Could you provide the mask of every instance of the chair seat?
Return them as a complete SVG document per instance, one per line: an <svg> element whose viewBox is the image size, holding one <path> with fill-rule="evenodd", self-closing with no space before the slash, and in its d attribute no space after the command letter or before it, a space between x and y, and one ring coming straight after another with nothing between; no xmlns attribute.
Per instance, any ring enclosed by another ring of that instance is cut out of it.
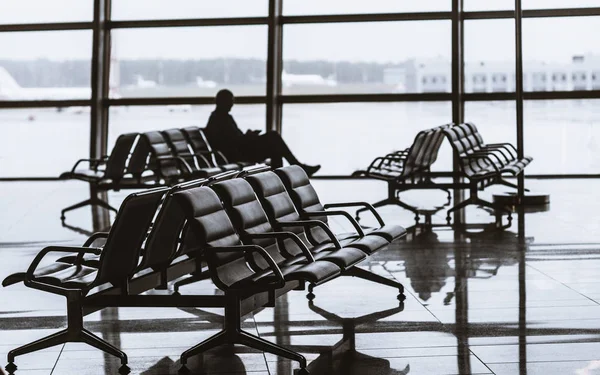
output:
<svg viewBox="0 0 600 375"><path fill-rule="evenodd" d="M319 284L339 275L341 272L340 267L328 261L317 261L310 263L299 263L279 266L286 281L305 281L316 284ZM238 288L249 287L253 285L261 285L275 281L275 276L269 269L256 274L249 278L239 281L231 286Z"/></svg>
<svg viewBox="0 0 600 375"><path fill-rule="evenodd" d="M216 167L206 167L208 168L203 168L196 170L192 174L194 178L208 178L216 175L223 172L222 171L221 169Z"/></svg>
<svg viewBox="0 0 600 375"><path fill-rule="evenodd" d="M340 241L341 247L349 247L356 248L364 252L369 255L383 248L390 243L383 237L378 235L368 235L358 238L350 238Z"/></svg>
<svg viewBox="0 0 600 375"><path fill-rule="evenodd" d="M35 281L52 285L70 288L84 288L90 285L96 278L97 269L89 267L69 265L61 263L56 264L65 265L68 267L60 267L55 272L39 275L34 275L33 281Z"/></svg>
<svg viewBox="0 0 600 375"><path fill-rule="evenodd" d="M229 164L218 165L218 169L219 168L221 172L232 171L236 171L241 169L241 168L239 164L231 163L227 163Z"/></svg>
<svg viewBox="0 0 600 375"><path fill-rule="evenodd" d="M364 252L356 248L344 248L338 249L331 251L322 251L314 254L315 259L320 261L322 260L331 262L335 264L343 270L347 269L363 261L367 256Z"/></svg>
<svg viewBox="0 0 600 375"><path fill-rule="evenodd" d="M387 224L380 228L375 228L371 230L365 231L370 235L378 235L383 237L389 242L391 242L406 235L406 229L399 225L395 225Z"/></svg>

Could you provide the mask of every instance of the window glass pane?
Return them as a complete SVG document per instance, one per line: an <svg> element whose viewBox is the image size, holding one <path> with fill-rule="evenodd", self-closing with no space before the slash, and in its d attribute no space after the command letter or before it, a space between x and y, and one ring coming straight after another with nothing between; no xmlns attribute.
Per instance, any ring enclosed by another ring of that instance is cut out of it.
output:
<svg viewBox="0 0 600 375"><path fill-rule="evenodd" d="M557 91L590 90L600 88L600 45L589 38L582 37L582 35L600 35L600 17L567 17L562 18L536 18L523 20L524 90L529 91Z"/></svg>
<svg viewBox="0 0 600 375"><path fill-rule="evenodd" d="M524 9L542 9L565 8L575 8L596 7L600 7L600 0L523 0L522 5Z"/></svg>
<svg viewBox="0 0 600 375"><path fill-rule="evenodd" d="M0 24L38 23L67 22L88 21L93 21L93 0L54 0L50 1L42 0L4 0L0 2Z"/></svg>
<svg viewBox="0 0 600 375"><path fill-rule="evenodd" d="M2 132L0 139L0 177L20 177L29 176L58 177L61 173L71 169L77 159L89 157L89 122L89 108L64 108L59 111L55 109L0 109L0 125Z"/></svg>
<svg viewBox="0 0 600 375"><path fill-rule="evenodd" d="M124 107L114 106L110 108L109 141L109 151L120 134L132 132L142 132L192 126L205 127L214 106L204 105L195 106L187 105L179 105L175 106L134 106ZM231 112L239 128L244 131L251 129L264 130L266 122L266 110L264 105L234 105Z"/></svg>
<svg viewBox="0 0 600 375"><path fill-rule="evenodd" d="M465 92L514 92L516 83L515 74L515 53L514 20L503 19L499 20L465 20L465 79L464 84Z"/></svg>
<svg viewBox="0 0 600 375"><path fill-rule="evenodd" d="M130 29L113 31L113 50L111 70L112 97L133 97L200 96L212 96L220 89L227 88L233 91L235 95L264 95L266 90L267 26L238 26L230 27L170 28Z"/></svg>
<svg viewBox="0 0 600 375"><path fill-rule="evenodd" d="M483 138L486 143L502 143L507 142L513 144L516 148L516 110L514 101L491 101L487 102L465 102L465 122L470 122L476 125Z"/></svg>
<svg viewBox="0 0 600 375"><path fill-rule="evenodd" d="M525 146L525 154L533 157L534 161L527 167L527 174L600 174L600 100L549 100L547 101L526 101L524 108L525 130L524 134Z"/></svg>
<svg viewBox="0 0 600 375"><path fill-rule="evenodd" d="M90 84L90 70L92 31L78 31L20 32L0 33L0 100L40 100L63 99L89 99L91 95Z"/></svg>
<svg viewBox="0 0 600 375"><path fill-rule="evenodd" d="M323 1L321 0L284 0L284 6L283 11L285 15L305 15L328 14L387 13L412 12L424 12L447 11L451 10L451 0L432 0L410 1L384 0L358 1L334 0Z"/></svg>
<svg viewBox="0 0 600 375"><path fill-rule="evenodd" d="M513 0L464 0L463 7L464 11L485 11L508 10L514 10L515 6L515 1Z"/></svg>
<svg viewBox="0 0 600 375"><path fill-rule="evenodd" d="M139 20L172 19L213 18L268 16L268 0L224 0L214 1L180 0L169 1L161 0L116 0L112 2L112 16L113 20Z"/></svg>
<svg viewBox="0 0 600 375"><path fill-rule="evenodd" d="M451 120L451 104L444 102L422 102L418 103L350 103L328 104L286 104L283 109L283 137L300 161L309 164L321 164L322 168L319 174L332 175L348 175L357 170L366 168L374 158L392 151L409 147L418 131L447 123ZM446 151L441 151L436 166L451 169L452 159Z"/></svg>
<svg viewBox="0 0 600 375"><path fill-rule="evenodd" d="M285 25L283 54L284 68L282 76L283 90L285 94L361 93L450 92L451 84L449 79L451 46L450 33L450 21L412 21L406 22L316 24L306 25ZM433 79L424 83L420 79L423 72L431 73Z"/></svg>

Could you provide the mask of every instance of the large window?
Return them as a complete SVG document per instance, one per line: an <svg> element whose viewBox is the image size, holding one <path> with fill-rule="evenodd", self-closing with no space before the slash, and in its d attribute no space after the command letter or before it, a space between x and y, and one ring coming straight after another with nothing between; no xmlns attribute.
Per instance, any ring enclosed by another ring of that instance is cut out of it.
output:
<svg viewBox="0 0 600 375"><path fill-rule="evenodd" d="M106 137L109 149L119 134L132 131L157 130L190 125L204 126L213 107L212 98L219 89L230 88L239 100L232 113L242 129L278 128L301 160L324 165L318 175L346 175L365 166L375 155L409 146L418 131L452 121L451 100L459 97L452 89L452 47L464 50L465 121L475 122L488 142L517 142L515 94L516 85L514 0L464 0L464 46L453 45L452 0L396 1L282 0L282 17L278 18L268 0L229 0L217 1L175 0L166 5L164 0L111 0L107 22L94 22L94 4L103 5L105 0L26 0L0 2L0 112L2 125L16 142L4 140L2 176L55 176L78 158L101 153L88 138ZM600 47L588 36L600 34L600 3L596 0L522 0L525 104L524 123L525 153L537 159L525 172L536 174L598 173L594 150L597 105L600 100ZM55 156L56 164L17 152L16 144L21 138ZM93 51L93 31L110 33L110 51ZM92 104L92 82L109 82L108 97ZM434 169L450 169L450 157L441 152ZM268 33L271 25L282 26L282 33ZM540 133L553 147L539 146ZM109 109L106 123L100 112ZM269 38L274 38L275 48L269 49ZM279 77L269 67L283 71ZM92 76L97 72L111 77Z"/></svg>
<svg viewBox="0 0 600 375"><path fill-rule="evenodd" d="M284 15L304 15L327 14L350 14L373 13L419 12L426 12L451 11L451 0L432 0L410 1L384 0L358 1L334 0L323 1L321 0L284 0Z"/></svg>
<svg viewBox="0 0 600 375"><path fill-rule="evenodd" d="M528 168L528 173L535 174L600 174L600 100L551 100L547 101L526 101L524 106L525 126L525 154L531 156L535 159Z"/></svg>
<svg viewBox="0 0 600 375"><path fill-rule="evenodd" d="M516 83L515 76L515 53L514 20L504 19L500 20L465 20L465 64L464 91L470 93L514 92Z"/></svg>
<svg viewBox="0 0 600 375"><path fill-rule="evenodd" d="M109 149L113 146L116 139L120 134L132 132L142 132L192 126L205 127L209 117L215 107L211 105L194 106L190 105L172 105L170 106L151 106L111 107L110 114ZM264 129L266 109L264 105L235 105L231 112L239 127L243 131L254 129L260 130Z"/></svg>
<svg viewBox="0 0 600 375"><path fill-rule="evenodd" d="M92 33L86 30L76 31L20 32L0 33L0 100L42 100L89 99L91 94L90 87L90 69Z"/></svg>
<svg viewBox="0 0 600 375"><path fill-rule="evenodd" d="M168 19L216 18L241 17L266 17L268 13L268 0L229 0L209 1L187 0L176 0L168 3L163 0L112 0L112 20L145 20Z"/></svg>
<svg viewBox="0 0 600 375"><path fill-rule="evenodd" d="M451 116L451 104L442 102L414 103L348 103L307 105L303 104L288 104L284 106L283 115L284 130L282 135L300 160L309 164L322 164L322 174L333 175L348 175L357 170L366 168L374 158L392 151L405 149L410 146L415 136L420 130L440 125L448 121ZM451 157L445 154L444 158L450 161L447 167L451 168Z"/></svg>
<svg viewBox="0 0 600 375"><path fill-rule="evenodd" d="M89 108L85 107L74 108L70 107L59 110L50 108L36 109L14 109L0 110L0 131L2 135L0 139L0 177L57 177L63 172L69 170L78 159L85 157L89 154L90 133L89 122Z"/></svg>
<svg viewBox="0 0 600 375"><path fill-rule="evenodd" d="M267 41L267 26L235 26L233 27L195 27L126 29L112 31L112 55L111 80L116 86L112 92L114 97L125 97L214 96L219 89L228 88L238 95L265 95Z"/></svg>
<svg viewBox="0 0 600 375"><path fill-rule="evenodd" d="M61 22L72 22L93 21L93 0L54 0L50 1L36 0L4 0L0 2L0 24L17 24L38 23Z"/></svg>
<svg viewBox="0 0 600 375"><path fill-rule="evenodd" d="M284 94L408 93L433 92L451 92L450 69L451 42L450 37L450 21L411 21L409 22L314 24L285 25L284 37L282 87ZM419 34L419 38L411 37Z"/></svg>

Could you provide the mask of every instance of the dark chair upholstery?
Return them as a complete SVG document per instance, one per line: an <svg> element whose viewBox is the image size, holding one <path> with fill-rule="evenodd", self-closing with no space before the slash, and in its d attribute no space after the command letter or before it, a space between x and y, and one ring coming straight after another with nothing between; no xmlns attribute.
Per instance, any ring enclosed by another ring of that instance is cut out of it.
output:
<svg viewBox="0 0 600 375"><path fill-rule="evenodd" d="M60 175L59 179L75 179L87 182L91 184L94 190L103 190L118 189L120 185L126 183L129 179L125 177L126 165L133 145L138 135L137 133L126 133L118 137L110 154L102 159L81 159L77 161L71 170ZM65 208L61 212L61 220L65 220L65 213L72 210L89 205L96 205L116 212L117 210L104 201L98 198L96 194L92 194L91 198ZM90 164L88 169L78 169L79 165L86 161Z"/></svg>
<svg viewBox="0 0 600 375"><path fill-rule="evenodd" d="M341 248L332 233L334 244L330 242L324 245L316 246L311 245L307 240L302 226L300 226L301 232L288 232L288 237L280 236L261 237L262 234L275 232L266 214L251 185L243 179L236 179L215 184L213 188L222 199L226 207L230 211L234 224L245 242L257 244L266 249L276 261L285 274L291 264L294 269L299 262L306 264L307 260L302 251L309 250L314 258L320 261L328 261L337 265L342 271L359 263L366 258L366 254L358 249L354 248ZM287 258L281 255L280 249L288 256ZM279 232L290 227L280 228ZM325 269L332 268L325 264Z"/></svg>
<svg viewBox="0 0 600 375"><path fill-rule="evenodd" d="M275 172L281 179L297 209L300 213L306 217L312 217L327 223L327 216L338 215L345 216L354 226L358 231L358 225L351 216L344 212L338 211L331 212L325 209L331 207L365 206L371 211L378 221L380 227L364 232L368 234L364 237L377 244L377 237L382 238L386 244L396 239L406 235L406 231L403 227L395 225L386 225L376 211L369 205L363 202L353 202L337 203L325 205L321 203L317 194L308 177L302 168L295 166L287 166L289 167L278 168ZM322 237L322 234L316 233L312 232L315 237ZM371 250L371 252L376 251L377 247Z"/></svg>
<svg viewBox="0 0 600 375"><path fill-rule="evenodd" d="M243 165L236 163L230 163L225 156L221 153L212 149L203 132L200 128L194 126L181 129L186 139L192 148L194 154L201 155L206 163L203 167L217 167L224 171L240 170Z"/></svg>
<svg viewBox="0 0 600 375"><path fill-rule="evenodd" d="M281 180L275 173L270 171L251 175L246 178L258 196L272 224L276 230L288 229L293 231L303 242L308 243L308 235L305 228L312 228L315 222L320 223L319 228L329 235L329 241L315 246L308 244L316 259L325 259L336 263L343 271L343 275L359 277L367 280L399 289L398 299L405 300L403 284L383 277L361 268L351 266L348 260L364 258L366 256L352 254L358 249L364 248L366 253L370 254L372 250L366 241L372 238L383 240L378 236L368 236L357 239L343 240L347 247L340 249L331 249L331 242L338 243L330 229L323 222L316 220L302 220Z"/></svg>
<svg viewBox="0 0 600 375"><path fill-rule="evenodd" d="M68 342L83 342L120 358L124 369L127 369L127 358L126 354L84 328L82 304L85 297L96 286L108 283L120 288L124 294L128 291L128 281L133 275L138 265L141 247L160 201L166 192L165 187L129 195L120 207L113 225L106 238L106 242L103 248L50 246L42 250L32 262L27 272L25 282L26 286L55 294L64 295L67 299L67 328L59 332L13 350L8 353L9 370L17 370L13 360L17 356ZM81 265L72 265L57 272L38 274L37 270L40 263L47 254L56 252L63 253L72 253L82 256L86 254L99 254L99 269L91 268Z"/></svg>
<svg viewBox="0 0 600 375"><path fill-rule="evenodd" d="M201 154L195 154L190 150L189 145L181 129L169 129L161 132L168 142L175 155L182 158L192 170L193 176L199 178L207 178L218 174L222 172L222 169L210 166L209 161Z"/></svg>
<svg viewBox="0 0 600 375"><path fill-rule="evenodd" d="M236 231L219 198L213 190L207 187L198 187L178 192L174 195L179 201L193 231L199 247L203 248L204 255L208 265L211 278L216 286L223 290L226 298L224 327L221 332L182 353L180 361L184 369L189 357L220 345L238 343L298 361L305 375L306 359L301 355L241 330L241 300L254 294L266 292L272 293L286 284L286 277L266 250L257 245L244 245ZM260 256L265 265L261 272L257 272L248 266L248 262Z"/></svg>

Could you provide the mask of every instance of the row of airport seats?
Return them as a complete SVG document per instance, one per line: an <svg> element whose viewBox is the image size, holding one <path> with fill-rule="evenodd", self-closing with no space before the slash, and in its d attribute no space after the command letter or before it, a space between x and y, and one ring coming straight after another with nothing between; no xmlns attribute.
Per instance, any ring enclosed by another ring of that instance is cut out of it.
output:
<svg viewBox="0 0 600 375"><path fill-rule="evenodd" d="M185 181L198 178L207 178L225 171L237 171L253 163L230 163L222 153L212 148L201 128L193 126L184 128L140 133L128 133L120 135L117 139L110 154L100 159L79 159L71 170L60 175L59 179L76 179L90 183L94 191L153 188L159 186L170 186ZM60 217L64 221L66 212L89 205L96 205L116 212L115 208L93 194L91 198L63 209ZM81 163L87 163L89 168L80 168Z"/></svg>
<svg viewBox="0 0 600 375"><path fill-rule="evenodd" d="M447 211L447 222L451 223L451 213L464 208L469 205L477 205L490 208L497 213L506 213L510 223L511 217L510 210L482 199L478 195L478 191L497 183L517 189L517 185L506 180L505 176L518 176L533 159L527 156L520 157L516 148L511 143L500 143L486 144L476 126L472 123L448 124L420 131L410 147L375 158L365 170L356 171L354 175L363 176L386 181L388 186L388 197L372 205L378 207L390 204L397 205L416 213L415 221L419 221L418 209L401 201L399 194L404 191L415 189L440 189L446 191L450 198L449 189L469 189L470 196ZM432 172L431 167L437 159L439 150L445 138L452 147L454 157L458 160L458 170L450 172ZM452 178L452 182L439 182L444 178Z"/></svg>
<svg viewBox="0 0 600 375"><path fill-rule="evenodd" d="M3 282L4 287L23 281L27 287L67 297L67 328L57 333L10 351L6 368L12 375L16 370L15 357L67 342L83 342L119 358L121 363L120 373L129 373L127 354L83 327L83 316L106 307L221 307L226 310L222 331L182 353L180 362L185 373L189 358L221 344L242 344L299 362L301 374L306 374L306 359L295 351L272 343L242 330L242 315L273 305L276 298L293 290L303 290L308 285L308 299L315 299L314 288L342 276L353 276L395 288L399 291L398 300L405 300L403 284L358 267L359 263L406 234L405 228L386 224L368 203L356 202L323 205L305 172L299 166L290 166L272 171L265 167L239 172L225 172L210 178L199 179L173 186L150 189L129 195L121 205L110 231L92 235L82 247L49 246L37 254L27 271L8 276ZM352 217L338 208L346 205L367 207L375 216L379 225L368 230L353 222L356 232L343 234L333 232L328 225L328 217L341 215L352 221ZM190 275L195 280L209 279L224 293L195 295L144 293L156 289L168 289L168 283L186 279ZM50 264L41 262L50 252L65 255Z"/></svg>

